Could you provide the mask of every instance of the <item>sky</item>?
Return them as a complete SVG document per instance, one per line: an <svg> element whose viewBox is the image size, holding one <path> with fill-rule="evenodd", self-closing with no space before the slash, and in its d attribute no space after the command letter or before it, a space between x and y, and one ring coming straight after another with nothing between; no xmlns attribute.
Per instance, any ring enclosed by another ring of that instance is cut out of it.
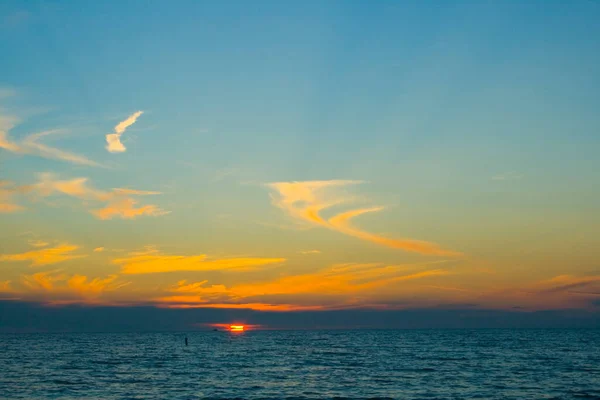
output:
<svg viewBox="0 0 600 400"><path fill-rule="evenodd" d="M8 0L0 4L0 309L13 316L20 305L49 313L88 307L106 310L154 309L158 313L208 309L220 324L230 315L271 315L338 312L350 327L369 314L422 310L425 320L436 310L515 313L600 312L600 54L600 3L593 1L444 1L212 2L190 1L52 2Z"/></svg>

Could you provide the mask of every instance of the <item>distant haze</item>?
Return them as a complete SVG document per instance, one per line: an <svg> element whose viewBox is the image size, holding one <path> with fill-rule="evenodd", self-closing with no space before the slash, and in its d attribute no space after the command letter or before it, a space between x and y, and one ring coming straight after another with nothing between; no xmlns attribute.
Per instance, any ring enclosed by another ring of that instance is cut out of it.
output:
<svg viewBox="0 0 600 400"><path fill-rule="evenodd" d="M600 328L600 312L569 310L534 312L455 309L402 310L394 311L356 310L311 312L262 312L238 309L161 309L153 307L89 307L85 306L43 307L38 305L18 302L0 302L0 332L120 332L208 330L217 324L243 323L249 325L260 325L264 329L365 329L498 328Z"/></svg>

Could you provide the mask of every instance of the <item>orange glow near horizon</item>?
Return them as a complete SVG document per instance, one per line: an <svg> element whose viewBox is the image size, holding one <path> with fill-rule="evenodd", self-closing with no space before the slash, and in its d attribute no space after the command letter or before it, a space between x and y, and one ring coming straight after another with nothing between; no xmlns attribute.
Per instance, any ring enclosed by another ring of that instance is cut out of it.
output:
<svg viewBox="0 0 600 400"><path fill-rule="evenodd" d="M261 325L253 324L248 324L236 322L234 323L221 323L199 324L202 325L209 326L216 329L225 331L234 332L242 332L259 329L264 329L265 327Z"/></svg>

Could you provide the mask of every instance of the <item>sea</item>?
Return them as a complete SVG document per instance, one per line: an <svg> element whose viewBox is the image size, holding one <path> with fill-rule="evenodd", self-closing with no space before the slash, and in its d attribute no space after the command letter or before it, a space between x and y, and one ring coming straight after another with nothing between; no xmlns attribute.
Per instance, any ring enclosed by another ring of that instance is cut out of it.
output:
<svg viewBox="0 0 600 400"><path fill-rule="evenodd" d="M600 399L600 331L596 330L372 330L212 332L130 333L65 333L0 334L0 398L5 399L385 399Z"/></svg>

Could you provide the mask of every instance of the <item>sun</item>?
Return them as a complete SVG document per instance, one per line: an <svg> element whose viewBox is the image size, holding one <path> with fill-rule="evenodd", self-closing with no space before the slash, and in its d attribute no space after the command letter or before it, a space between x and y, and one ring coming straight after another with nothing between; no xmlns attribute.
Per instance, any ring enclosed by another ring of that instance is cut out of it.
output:
<svg viewBox="0 0 600 400"><path fill-rule="evenodd" d="M243 325L230 325L229 328L231 332L243 332L245 330L245 326Z"/></svg>
<svg viewBox="0 0 600 400"><path fill-rule="evenodd" d="M249 324L237 322L229 323L213 323L205 324L213 328L214 331L224 331L237 333L244 332L253 331L259 329L263 329L264 327L263 325L253 324Z"/></svg>

